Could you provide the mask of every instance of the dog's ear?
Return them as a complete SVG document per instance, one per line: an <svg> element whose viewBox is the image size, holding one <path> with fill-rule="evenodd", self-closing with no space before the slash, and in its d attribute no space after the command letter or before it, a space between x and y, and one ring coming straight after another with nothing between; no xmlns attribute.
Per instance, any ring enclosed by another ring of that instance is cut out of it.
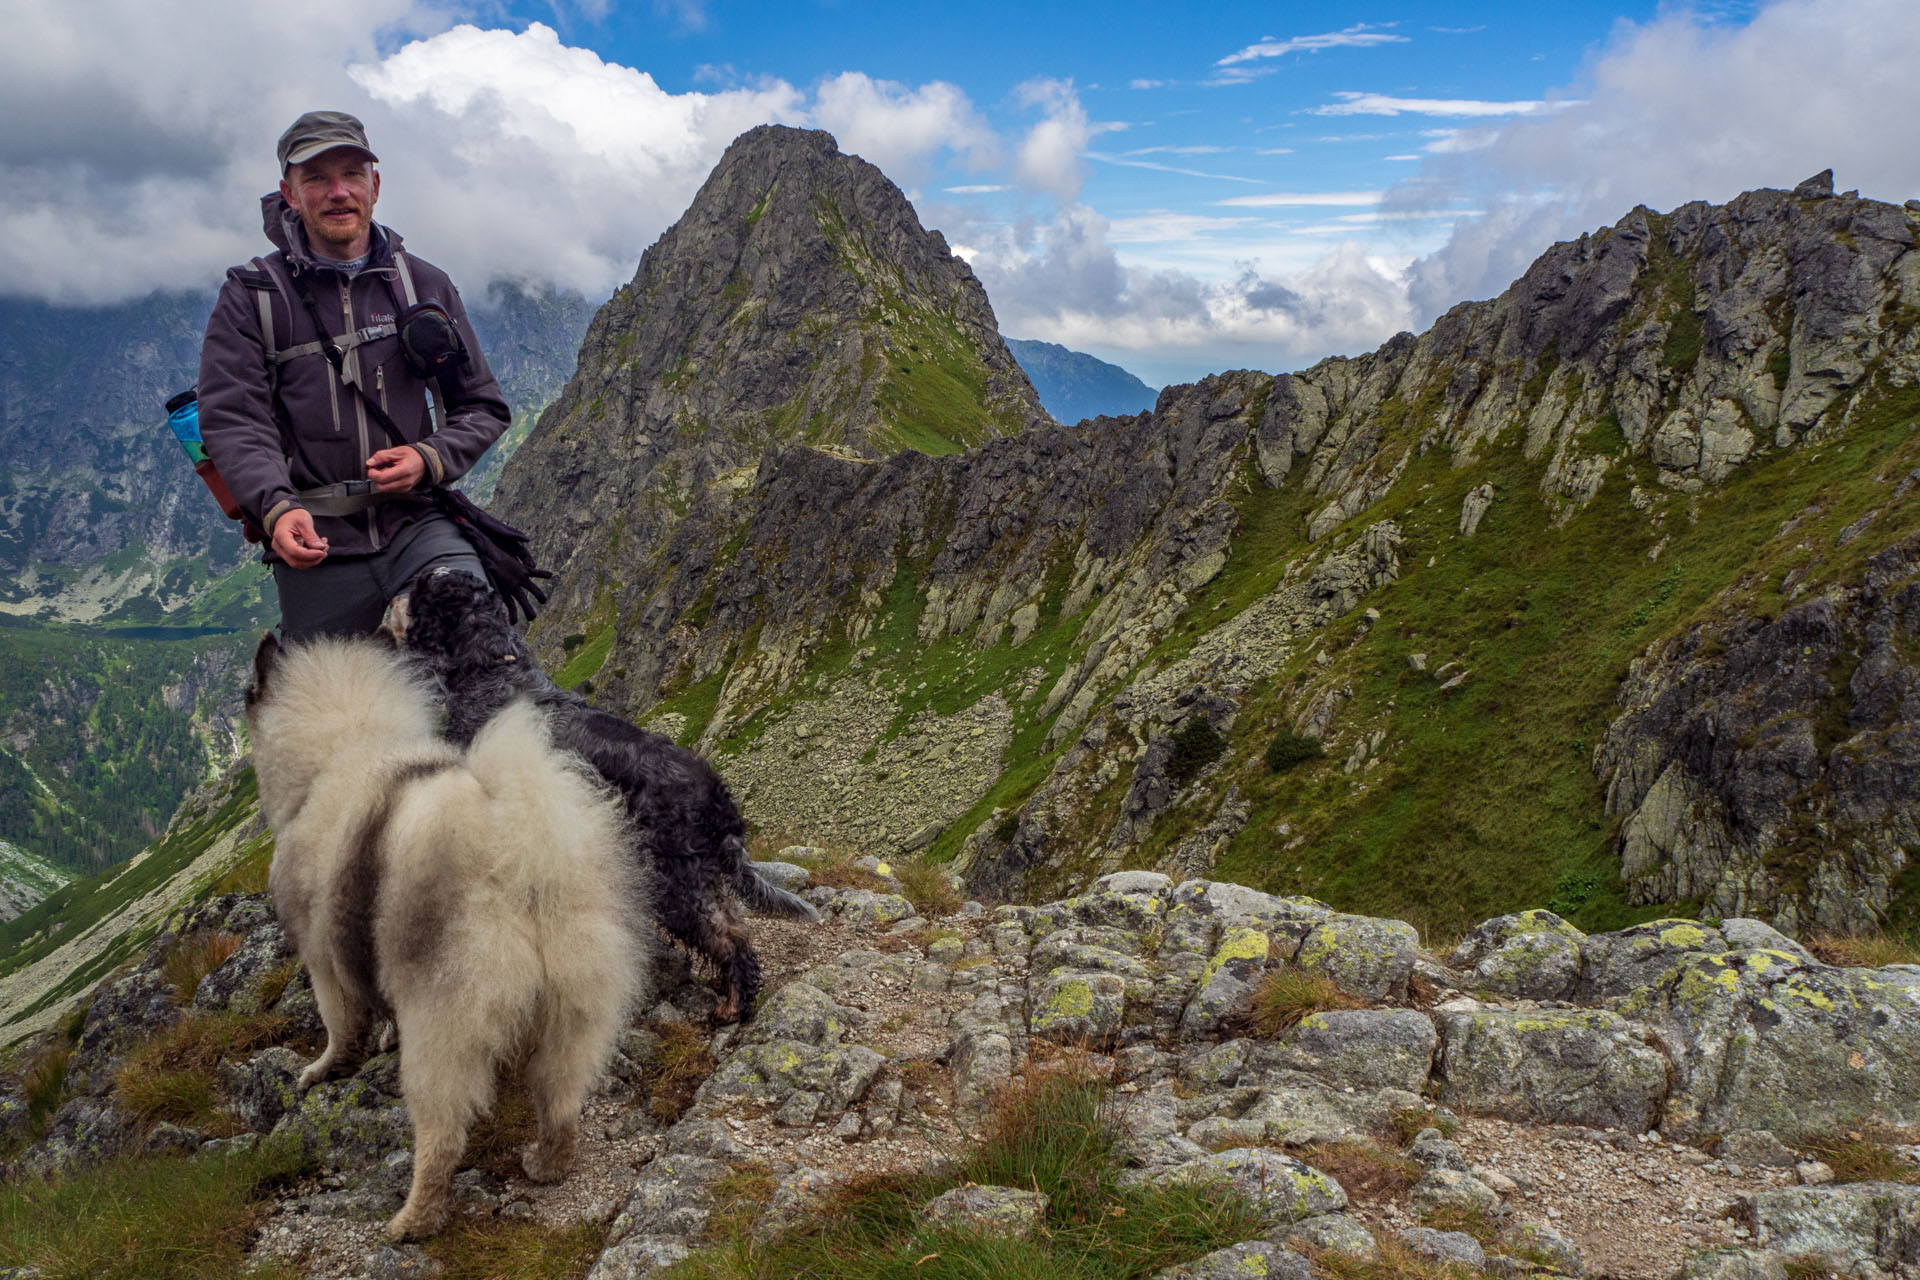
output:
<svg viewBox="0 0 1920 1280"><path fill-rule="evenodd" d="M410 593L403 593L392 598L389 603L379 626L374 633L376 638L382 639L391 647L404 648L410 617Z"/></svg>
<svg viewBox="0 0 1920 1280"><path fill-rule="evenodd" d="M281 646L275 633L270 630L263 634L256 647L253 663L252 681L246 693L246 706L251 707L265 696L273 674L281 659Z"/></svg>

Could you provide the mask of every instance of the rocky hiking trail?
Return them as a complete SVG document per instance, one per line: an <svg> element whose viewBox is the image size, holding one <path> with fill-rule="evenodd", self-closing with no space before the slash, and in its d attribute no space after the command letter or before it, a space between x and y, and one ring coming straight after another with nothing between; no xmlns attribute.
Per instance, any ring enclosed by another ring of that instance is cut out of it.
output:
<svg viewBox="0 0 1920 1280"><path fill-rule="evenodd" d="M1444 958L1421 953L1412 927L1215 882L1123 871L1064 901L922 919L881 864L865 859L865 888L810 887L803 866L763 863L830 913L822 925L755 920L769 988L751 1024L711 1030L712 992L666 949L655 1005L634 1023L585 1119L579 1166L563 1183L538 1187L519 1176L510 1100L477 1129L457 1185L456 1220L524 1220L586 1232L591 1280L647 1277L734 1233L762 1243L809 1219L837 1189L866 1175L923 1172L966 1153L1003 1089L1055 1068L1101 1079L1132 1185L1219 1184L1242 1192L1261 1213L1255 1237L1159 1273L1163 1278L1441 1274L1351 1269L1383 1254L1505 1275L1752 1277L1920 1275L1920 1185L1838 1182L1815 1148L1867 1125L1920 1121L1920 967L1833 968L1757 921L1666 922L1587 937L1546 911L1489 920ZM13 1168L15 1177L128 1150L252 1146L267 1132L301 1137L317 1152L320 1172L279 1193L253 1247L256 1263L312 1278L440 1275L429 1248L388 1246L380 1235L410 1176L409 1134L392 1053L297 1100L298 1034L318 1029L304 980L282 976L271 1007L295 1032L219 1064L227 1136L173 1124L141 1125L119 1105L115 1073L141 1038L182 1017L162 967L171 936L96 994L69 1073L78 1090ZM288 971L286 942L259 895L228 895L201 906L177 936L230 935L238 944L199 984L187 1012L257 1009L264 979ZM1032 1190L970 1186L941 1197L926 1220L1015 1232L1036 1229ZM1283 1027L1257 1025L1275 974L1327 980L1339 998ZM1896 1175L1920 1177L1920 1150L1895 1145Z"/></svg>

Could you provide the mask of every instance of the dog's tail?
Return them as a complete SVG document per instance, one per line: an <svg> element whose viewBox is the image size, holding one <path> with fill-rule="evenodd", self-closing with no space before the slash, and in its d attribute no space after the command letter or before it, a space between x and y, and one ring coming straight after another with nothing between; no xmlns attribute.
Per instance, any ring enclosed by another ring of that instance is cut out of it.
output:
<svg viewBox="0 0 1920 1280"><path fill-rule="evenodd" d="M617 1008L621 1018L640 996L647 966L643 938L634 925L645 887L627 852L628 832L623 810L616 799L578 758L552 747L545 715L524 697L512 703L482 729L467 752L467 766L488 797L485 811L468 817L488 825L488 845L502 852L491 873L505 895L531 904L548 981L575 989L589 982L587 975L599 971L592 1004Z"/></svg>
<svg viewBox="0 0 1920 1280"><path fill-rule="evenodd" d="M736 893L750 910L766 914L818 921L822 918L818 910L801 898L767 880L749 857L744 844L739 837L729 835L723 843L732 860L731 877Z"/></svg>

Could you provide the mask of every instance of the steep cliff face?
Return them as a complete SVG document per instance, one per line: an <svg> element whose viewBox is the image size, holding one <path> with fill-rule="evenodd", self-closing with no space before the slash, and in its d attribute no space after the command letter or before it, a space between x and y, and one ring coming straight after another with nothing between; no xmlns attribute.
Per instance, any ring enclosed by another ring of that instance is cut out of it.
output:
<svg viewBox="0 0 1920 1280"><path fill-rule="evenodd" d="M543 550L564 573L553 613L577 623L593 612L600 587L656 571L656 559L694 507L725 503L727 489L744 486L768 450L799 442L854 458L949 453L1048 421L1025 375L1005 348L978 280L937 233L924 231L903 194L872 165L841 153L825 133L770 126L751 130L732 144L685 214L643 257L637 275L597 315L583 345L578 372L504 476L498 494L507 519L540 524Z"/></svg>
<svg viewBox="0 0 1920 1280"><path fill-rule="evenodd" d="M1763 913L1797 927L1899 917L1910 897L1908 646L1899 542L1920 530L1898 481L1920 463L1920 266L1911 211L1833 193L1825 179L1662 214L1639 208L1612 227L1552 249L1500 299L1458 306L1425 334L1286 376L1239 372L1164 391L1150 414L1037 428L951 456L870 457L789 441L709 483L647 555L621 554L618 509L602 511L590 576L571 570L566 609L542 636L571 678L719 755L762 826L821 832L875 853L929 846L985 890L1030 898L1127 865L1219 875L1456 928L1493 910L1546 901L1595 928L1646 917L1653 902ZM1729 756L1699 749L1702 724L1771 744ZM607 426L573 447L611 467L624 433ZM1710 835L1715 809L1748 792L1772 806L1726 819L1727 838ZM578 510L525 513L584 546ZM1767 654L1809 646L1796 683ZM607 350L623 340L604 315L595 330ZM1828 600L1830 622L1800 616Z"/></svg>

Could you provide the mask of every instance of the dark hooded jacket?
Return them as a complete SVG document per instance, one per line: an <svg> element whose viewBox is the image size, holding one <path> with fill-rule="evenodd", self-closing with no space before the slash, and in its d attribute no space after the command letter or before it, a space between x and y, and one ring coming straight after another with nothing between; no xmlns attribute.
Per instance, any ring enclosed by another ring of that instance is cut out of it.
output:
<svg viewBox="0 0 1920 1280"><path fill-rule="evenodd" d="M394 442L322 353L297 356L278 366L277 394L270 376L250 266L231 269L214 307L203 342L198 383L200 425L206 449L239 506L270 534L275 520L298 503L297 491L367 476L366 458L396 443L412 444L428 463L423 486L451 482L467 472L510 423L510 411L478 345L458 292L445 273L409 253L406 258L418 299L443 304L455 321L469 352L468 362L441 382L447 416L443 429L434 429L426 383L409 369L395 335L363 342L345 358L367 394L382 405L402 435ZM295 287L310 291L331 338L391 322L406 304L393 256L402 249L399 235L376 225L369 264L351 278L310 253L297 212L276 192L262 199L264 230L278 251L269 260ZM330 556L376 553L434 507L426 493L411 493L344 517L315 516L316 531L330 543ZM271 293L275 350L284 351L319 338L307 306L276 288Z"/></svg>

